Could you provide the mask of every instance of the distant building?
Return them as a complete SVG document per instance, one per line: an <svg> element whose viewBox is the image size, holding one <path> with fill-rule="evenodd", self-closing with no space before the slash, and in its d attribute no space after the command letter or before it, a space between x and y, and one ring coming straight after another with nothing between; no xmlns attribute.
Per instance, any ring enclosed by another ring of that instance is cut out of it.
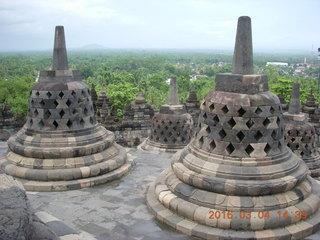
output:
<svg viewBox="0 0 320 240"><path fill-rule="evenodd" d="M271 65L272 66L288 66L288 63L282 62L267 62L266 65L267 66Z"/></svg>

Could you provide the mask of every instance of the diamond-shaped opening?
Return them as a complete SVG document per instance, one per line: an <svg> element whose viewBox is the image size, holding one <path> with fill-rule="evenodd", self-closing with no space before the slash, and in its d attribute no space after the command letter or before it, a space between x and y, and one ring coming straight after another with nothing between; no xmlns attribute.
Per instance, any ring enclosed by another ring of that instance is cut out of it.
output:
<svg viewBox="0 0 320 240"><path fill-rule="evenodd" d="M75 114L77 113L77 110L75 109L73 109L72 113Z"/></svg>
<svg viewBox="0 0 320 240"><path fill-rule="evenodd" d="M29 95L30 97L32 94L32 90L30 90Z"/></svg>
<svg viewBox="0 0 320 240"><path fill-rule="evenodd" d="M83 126L85 123L82 117L80 120L80 124Z"/></svg>
<svg viewBox="0 0 320 240"><path fill-rule="evenodd" d="M159 133L162 135L165 133L162 131Z"/></svg>
<svg viewBox="0 0 320 240"><path fill-rule="evenodd" d="M59 94L59 95L61 99L64 95L65 94L61 91Z"/></svg>
<svg viewBox="0 0 320 240"><path fill-rule="evenodd" d="M76 97L76 92L73 90L72 89L71 95L74 97Z"/></svg>
<svg viewBox="0 0 320 240"><path fill-rule="evenodd" d="M266 127L272 122L267 118L263 121L263 125Z"/></svg>
<svg viewBox="0 0 320 240"><path fill-rule="evenodd" d="M204 141L204 139L202 135L199 139L199 147L202 148Z"/></svg>
<svg viewBox="0 0 320 240"><path fill-rule="evenodd" d="M273 114L274 114L275 110L271 105L270 109L270 113Z"/></svg>
<svg viewBox="0 0 320 240"><path fill-rule="evenodd" d="M254 124L254 122L250 119L246 122L246 126L250 129Z"/></svg>
<svg viewBox="0 0 320 240"><path fill-rule="evenodd" d="M72 126L72 123L69 119L67 122L68 129L69 128L73 127Z"/></svg>
<svg viewBox="0 0 320 240"><path fill-rule="evenodd" d="M216 145L214 140L212 140L209 145L210 149L210 151L214 150L216 147Z"/></svg>
<svg viewBox="0 0 320 240"><path fill-rule="evenodd" d="M291 141L294 142L295 142L296 139L295 138L291 138Z"/></svg>
<svg viewBox="0 0 320 240"><path fill-rule="evenodd" d="M226 105L222 108L221 109L225 114L228 113L229 110L227 106Z"/></svg>
<svg viewBox="0 0 320 240"><path fill-rule="evenodd" d="M54 103L55 106L57 107L59 104L57 100L55 100Z"/></svg>
<svg viewBox="0 0 320 240"><path fill-rule="evenodd" d="M177 130L177 126L174 126L173 129L175 132Z"/></svg>
<svg viewBox="0 0 320 240"><path fill-rule="evenodd" d="M51 115L51 113L47 108L44 113L44 119L48 119Z"/></svg>
<svg viewBox="0 0 320 240"><path fill-rule="evenodd" d="M35 117L39 115L37 114L39 114L37 109L35 109L34 112Z"/></svg>
<svg viewBox="0 0 320 240"><path fill-rule="evenodd" d="M254 137L258 142L263 136L263 134L259 131L258 130L254 136Z"/></svg>
<svg viewBox="0 0 320 240"><path fill-rule="evenodd" d="M84 97L85 95L85 91L83 89L81 92Z"/></svg>
<svg viewBox="0 0 320 240"><path fill-rule="evenodd" d="M37 97L41 94L39 92L38 90L35 94Z"/></svg>
<svg viewBox="0 0 320 240"><path fill-rule="evenodd" d="M93 124L94 122L94 120L91 116L90 118L90 123Z"/></svg>
<svg viewBox="0 0 320 240"><path fill-rule="evenodd" d="M44 125L43 120L40 120L38 124L41 129Z"/></svg>
<svg viewBox="0 0 320 240"><path fill-rule="evenodd" d="M45 103L43 99L40 101L40 104L43 108L45 104Z"/></svg>
<svg viewBox="0 0 320 240"><path fill-rule="evenodd" d="M213 103L209 106L209 110L212 112L215 108L214 103Z"/></svg>
<svg viewBox="0 0 320 240"><path fill-rule="evenodd" d="M46 94L49 99L52 95L50 91L49 90Z"/></svg>
<svg viewBox="0 0 320 240"><path fill-rule="evenodd" d="M176 138L173 138L172 141L174 143L177 141Z"/></svg>
<svg viewBox="0 0 320 240"><path fill-rule="evenodd" d="M209 135L211 132L211 130L209 126L206 128L206 131Z"/></svg>
<svg viewBox="0 0 320 240"><path fill-rule="evenodd" d="M33 125L33 121L34 120L30 119L29 124L31 127Z"/></svg>
<svg viewBox="0 0 320 240"><path fill-rule="evenodd" d="M302 151L300 155L302 156L300 157L302 157L306 154Z"/></svg>
<svg viewBox="0 0 320 240"><path fill-rule="evenodd" d="M172 132L170 132L169 131L168 136L172 136Z"/></svg>
<svg viewBox="0 0 320 240"><path fill-rule="evenodd" d="M87 117L88 111L88 109L86 108L84 108L84 113Z"/></svg>
<svg viewBox="0 0 320 240"><path fill-rule="evenodd" d="M244 139L245 135L242 131L239 131L236 135L241 142L243 139Z"/></svg>
<svg viewBox="0 0 320 240"><path fill-rule="evenodd" d="M227 122L229 124L232 129L236 124L236 121L232 118Z"/></svg>
<svg viewBox="0 0 320 240"><path fill-rule="evenodd" d="M165 129L168 130L168 126L165 126Z"/></svg>
<svg viewBox="0 0 320 240"><path fill-rule="evenodd" d="M32 106L34 103L33 99L32 98L30 103L31 103Z"/></svg>
<svg viewBox="0 0 320 240"><path fill-rule="evenodd" d="M254 150L254 148L249 144L245 149L246 152L249 156Z"/></svg>
<svg viewBox="0 0 320 240"><path fill-rule="evenodd" d="M62 109L59 113L60 117L62 118L65 114L64 110Z"/></svg>
<svg viewBox="0 0 320 240"><path fill-rule="evenodd" d="M280 118L278 116L276 122L279 127L280 125Z"/></svg>
<svg viewBox="0 0 320 240"><path fill-rule="evenodd" d="M53 124L55 127L56 129L59 125L54 119Z"/></svg>
<svg viewBox="0 0 320 240"><path fill-rule="evenodd" d="M162 120L161 123L162 124L166 123Z"/></svg>
<svg viewBox="0 0 320 240"><path fill-rule="evenodd" d="M267 143L264 149L264 150L268 155L270 153L271 149L270 145Z"/></svg>
<svg viewBox="0 0 320 240"><path fill-rule="evenodd" d="M222 139L226 137L226 132L222 129L221 129L218 134L219 134L219 135Z"/></svg>
<svg viewBox="0 0 320 240"><path fill-rule="evenodd" d="M186 139L183 137L181 137L181 141L184 142L185 142Z"/></svg>
<svg viewBox="0 0 320 240"><path fill-rule="evenodd" d="M157 128L160 129L160 125L157 125Z"/></svg>
<svg viewBox="0 0 320 240"><path fill-rule="evenodd" d="M164 142L167 142L169 140L166 138L164 138Z"/></svg>
<svg viewBox="0 0 320 240"><path fill-rule="evenodd" d="M172 121L169 121L169 125L173 124L172 123Z"/></svg>
<svg viewBox="0 0 320 240"><path fill-rule="evenodd" d="M220 122L220 120L218 116L216 114L214 118L213 117L214 125L215 125Z"/></svg>
<svg viewBox="0 0 320 240"><path fill-rule="evenodd" d="M159 137L156 137L156 141L159 141Z"/></svg>
<svg viewBox="0 0 320 240"><path fill-rule="evenodd" d="M257 107L257 109L255 111L256 114L258 115L262 113L262 111L260 107Z"/></svg>
<svg viewBox="0 0 320 240"><path fill-rule="evenodd" d="M298 150L299 148L299 144L295 144L295 150Z"/></svg>
<svg viewBox="0 0 320 240"><path fill-rule="evenodd" d="M180 123L180 121L176 121L178 122L175 124L179 125Z"/></svg>
<svg viewBox="0 0 320 240"><path fill-rule="evenodd" d="M205 111L202 116L204 118L202 119L207 119L207 115Z"/></svg>
<svg viewBox="0 0 320 240"><path fill-rule="evenodd" d="M230 154L235 150L234 146L230 143L226 148L226 149L228 153L229 154Z"/></svg>
<svg viewBox="0 0 320 240"><path fill-rule="evenodd" d="M238 110L238 113L241 118L246 112L242 107Z"/></svg>
<svg viewBox="0 0 320 240"><path fill-rule="evenodd" d="M271 136L275 141L277 137L277 134L275 130L273 130Z"/></svg>
<svg viewBox="0 0 320 240"><path fill-rule="evenodd" d="M282 145L280 141L278 143L278 148L281 149L282 147Z"/></svg>
<svg viewBox="0 0 320 240"><path fill-rule="evenodd" d="M66 105L69 107L72 103L69 99L66 101Z"/></svg>

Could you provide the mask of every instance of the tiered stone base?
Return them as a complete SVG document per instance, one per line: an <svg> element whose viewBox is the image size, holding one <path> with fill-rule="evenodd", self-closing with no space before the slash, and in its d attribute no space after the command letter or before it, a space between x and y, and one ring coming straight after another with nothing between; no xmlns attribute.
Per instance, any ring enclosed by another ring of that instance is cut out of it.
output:
<svg viewBox="0 0 320 240"><path fill-rule="evenodd" d="M270 218L266 218L265 215L260 219L257 210L247 213L251 215L250 219L241 219L241 217L250 215L243 215L240 217L239 211L246 211L245 207L237 210L231 210L227 207L224 209L216 209L208 207L200 206L187 199L183 199L173 192L163 183L164 179L171 171L165 170L157 180L149 187L146 195L147 205L151 211L159 221L179 231L191 236L203 239L257 239L261 240L278 239L284 240L288 239L302 239L307 236L314 234L319 230L320 214L317 203L320 193L316 190L318 187L313 179L309 178L308 183L300 184L310 188L312 184L316 186L312 187L314 190L308 198L301 203L282 209L281 214L288 210L289 218L280 217L276 210L269 210ZM316 213L308 218L301 221L295 218L301 211L309 211ZM229 204L238 203L246 203L238 197L232 196L227 200ZM295 192L288 192L281 197L288 200L300 192ZM213 213L209 211L219 211L221 215L219 220L209 218ZM264 197L265 204L272 203L274 196ZM219 195L214 201L222 203L227 199ZM223 213L228 211L232 211L232 217L228 218ZM196 189L184 188L185 193L194 191ZM203 197L209 202L213 200L208 195ZM266 214L268 210L263 210L260 214ZM232 229L237 225L238 229Z"/></svg>
<svg viewBox="0 0 320 240"><path fill-rule="evenodd" d="M0 167L8 174L12 175L22 182L25 189L31 191L62 191L83 188L105 183L121 177L131 169L133 165L133 161L127 158L127 154L124 148L114 142L114 135L101 126L95 128L72 137L72 133L65 133L57 132L50 135L42 134L40 137L35 134L24 134L27 132L24 128L8 141L9 152L0 159Z"/></svg>
<svg viewBox="0 0 320 240"><path fill-rule="evenodd" d="M155 142L147 138L136 148L143 151L155 152L153 153L161 152L165 152L174 153L184 148L187 145L180 145L164 144Z"/></svg>

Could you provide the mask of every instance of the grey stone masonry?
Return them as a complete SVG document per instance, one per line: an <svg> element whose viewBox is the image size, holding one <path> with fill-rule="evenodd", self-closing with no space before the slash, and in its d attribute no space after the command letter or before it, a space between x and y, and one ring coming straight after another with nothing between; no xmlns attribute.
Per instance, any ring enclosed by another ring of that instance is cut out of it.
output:
<svg viewBox="0 0 320 240"><path fill-rule="evenodd" d="M172 77L170 84L170 88L168 102L170 104L162 105L159 113L155 114L152 120L152 125L151 132L148 138L141 144L137 148L148 151L158 151L175 152L180 149L187 145L191 139L192 134L193 124L192 116L186 111L186 107L181 104L177 104L178 99L176 79Z"/></svg>
<svg viewBox="0 0 320 240"><path fill-rule="evenodd" d="M287 145L295 154L303 159L307 165L310 171L311 176L318 179L320 176L320 153L316 145L316 138L317 136L316 131L312 124L307 121L307 114L300 112L293 114L289 112L295 112L299 108L300 102L299 96L300 88L300 84L294 84L294 88L292 94L293 103L289 105L289 110L283 114L285 122L285 126L284 133L285 141ZM294 108L294 110L291 109Z"/></svg>
<svg viewBox="0 0 320 240"><path fill-rule="evenodd" d="M171 166L160 174L156 181L150 185L146 196L148 205L151 211L159 221L191 236L202 239L303 239L319 230L320 222L320 207L319 185L308 174L308 168L305 163L288 148L284 142L282 110L280 102L276 95L268 91L267 76L253 75L249 66L252 59L251 26L249 17L239 17L233 74L216 75L216 89L208 93L200 107L201 111L196 132L190 143L180 151L176 152L171 159Z"/></svg>
<svg viewBox="0 0 320 240"><path fill-rule="evenodd" d="M293 85L291 98L290 101L289 108L288 112L291 114L299 114L300 112L300 107L301 109L300 102L300 85L298 83L294 83Z"/></svg>
<svg viewBox="0 0 320 240"><path fill-rule="evenodd" d="M114 134L103 127L96 121L90 91L87 85L81 81L80 71L68 69L63 27L57 26L55 34L55 44L53 58L53 70L41 71L38 83L33 86L30 92L27 119L26 123L19 132L8 140L9 151L0 161L0 167L7 173L15 177L22 182L25 189L32 191L61 191L93 186L118 178L128 172L132 165L132 161L128 159L125 150L114 142Z"/></svg>

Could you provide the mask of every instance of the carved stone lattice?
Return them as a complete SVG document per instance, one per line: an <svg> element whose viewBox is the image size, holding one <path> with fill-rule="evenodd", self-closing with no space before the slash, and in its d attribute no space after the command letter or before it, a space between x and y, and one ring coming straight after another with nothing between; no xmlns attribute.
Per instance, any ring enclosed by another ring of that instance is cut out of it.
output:
<svg viewBox="0 0 320 240"><path fill-rule="evenodd" d="M89 88L81 79L79 71L68 69L68 65L63 26L56 27L53 65L53 69L48 71L41 71L38 83L33 86L30 92L27 120L22 129L15 135L8 140L9 152L0 161L0 165L7 173L12 175L22 182L26 190L37 191L60 191L88 187L107 182L123 175L131 169L132 161L127 159L126 151L114 142L114 135L99 124L96 120Z"/></svg>
<svg viewBox="0 0 320 240"><path fill-rule="evenodd" d="M314 128L311 124L307 122L307 114L300 112L295 114L291 114L288 112L284 113L285 124L285 128L284 133L285 141L288 147L297 155L303 159L309 168L311 176L318 179L320 175L320 153L316 145L316 139L317 135ZM291 99L300 99L299 88L299 84L294 84L295 89L293 91ZM297 107L299 109L299 103ZM289 105L292 107L292 104Z"/></svg>
<svg viewBox="0 0 320 240"><path fill-rule="evenodd" d="M308 169L305 163L290 150L284 142L283 131L283 124L280 101L274 94L268 91L267 76L253 74L251 32L251 21L249 17L239 17L232 74L217 74L216 79L216 90L208 93L201 105L201 110L197 132L189 145L172 157L171 167L162 172L155 182L149 188L147 194L147 203L152 212L160 221L180 231L198 238L207 239L301 239L313 233L319 229L320 216L319 210L320 200L318 190L319 186L308 174Z"/></svg>

